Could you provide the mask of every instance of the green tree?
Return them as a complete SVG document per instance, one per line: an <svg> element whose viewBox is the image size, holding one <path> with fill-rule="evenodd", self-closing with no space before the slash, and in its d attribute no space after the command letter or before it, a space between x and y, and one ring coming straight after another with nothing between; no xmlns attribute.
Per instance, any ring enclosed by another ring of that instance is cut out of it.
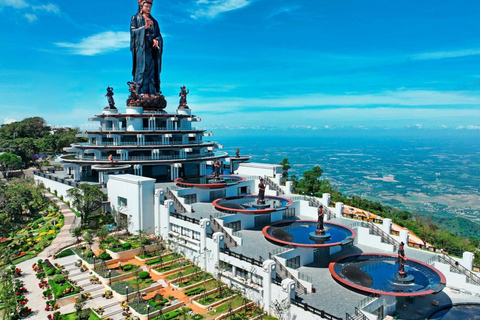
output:
<svg viewBox="0 0 480 320"><path fill-rule="evenodd" d="M92 236L90 232L86 232L84 235L84 239L85 243L89 246L89 250L92 251L92 247L95 241Z"/></svg>
<svg viewBox="0 0 480 320"><path fill-rule="evenodd" d="M96 231L96 236L99 237L99 240L102 241L108 236L110 232L107 230L105 226L102 226L101 228Z"/></svg>
<svg viewBox="0 0 480 320"><path fill-rule="evenodd" d="M0 155L0 163L3 175L3 177L6 177L6 174L7 170L14 169L18 169L22 168L22 161L21 157L18 156L13 154L8 153L4 153Z"/></svg>
<svg viewBox="0 0 480 320"><path fill-rule="evenodd" d="M282 178L284 182L288 180L288 176L289 176L288 170L291 169L288 158L285 158L278 164L282 165Z"/></svg>
<svg viewBox="0 0 480 320"><path fill-rule="evenodd" d="M81 227L77 227L72 230L72 234L76 239L78 243L80 236L81 238L82 232L82 231Z"/></svg>
<svg viewBox="0 0 480 320"><path fill-rule="evenodd" d="M71 189L67 191L67 196L72 199L72 204L81 215L81 219L82 227L84 228L87 221L88 216L100 207L104 198L104 194L98 186L87 184L89 183L82 183L77 187Z"/></svg>

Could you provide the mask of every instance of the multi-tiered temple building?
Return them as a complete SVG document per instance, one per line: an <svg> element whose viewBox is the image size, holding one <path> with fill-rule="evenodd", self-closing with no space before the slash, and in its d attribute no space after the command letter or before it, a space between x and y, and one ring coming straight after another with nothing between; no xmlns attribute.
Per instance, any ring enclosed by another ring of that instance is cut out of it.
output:
<svg viewBox="0 0 480 320"><path fill-rule="evenodd" d="M202 137L214 135L204 130L192 126L193 122L201 122L200 118L193 115L188 107L179 107L174 114L156 109L147 109L137 106L127 106L125 113L120 113L118 109L110 107L105 108L102 113L88 120L100 122L97 130L87 131L83 136L88 138L88 142L75 144L65 150L76 154L63 157L67 173L75 179L73 180L107 182L109 174L128 173L154 178L160 181L171 181L179 177L205 176L207 169L207 163L227 157L227 153L214 150L221 147L212 141L204 141Z"/></svg>

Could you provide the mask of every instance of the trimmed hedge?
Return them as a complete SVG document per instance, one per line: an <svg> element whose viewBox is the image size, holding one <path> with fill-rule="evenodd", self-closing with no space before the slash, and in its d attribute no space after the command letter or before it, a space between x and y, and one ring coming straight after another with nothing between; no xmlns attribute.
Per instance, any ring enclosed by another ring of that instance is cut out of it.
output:
<svg viewBox="0 0 480 320"><path fill-rule="evenodd" d="M199 287L192 289L185 292L185 293L187 296L191 296L196 295L204 291L204 288L202 287Z"/></svg>
<svg viewBox="0 0 480 320"><path fill-rule="evenodd" d="M181 315L183 311L178 309L177 309L175 310L174 310L163 315L163 319L166 320L172 319L178 316L179 315Z"/></svg>
<svg viewBox="0 0 480 320"><path fill-rule="evenodd" d="M66 249L68 250L65 250L61 252L56 255L57 258L62 258L67 256L74 255L74 252L70 249Z"/></svg>
<svg viewBox="0 0 480 320"><path fill-rule="evenodd" d="M160 262L160 258L155 258L157 259L150 260L145 262L145 264L150 265L158 264Z"/></svg>
<svg viewBox="0 0 480 320"><path fill-rule="evenodd" d="M140 271L142 272L139 272L138 277L141 279L145 279L150 278L150 276L149 272L144 271Z"/></svg>
<svg viewBox="0 0 480 320"><path fill-rule="evenodd" d="M130 250L132 246L132 244L130 243L123 243L122 246L123 250Z"/></svg>
<svg viewBox="0 0 480 320"><path fill-rule="evenodd" d="M123 271L127 272L133 270L135 266L131 264L127 264L121 267Z"/></svg>
<svg viewBox="0 0 480 320"><path fill-rule="evenodd" d="M99 258L102 260L110 260L113 258L106 252L101 253L98 257Z"/></svg>

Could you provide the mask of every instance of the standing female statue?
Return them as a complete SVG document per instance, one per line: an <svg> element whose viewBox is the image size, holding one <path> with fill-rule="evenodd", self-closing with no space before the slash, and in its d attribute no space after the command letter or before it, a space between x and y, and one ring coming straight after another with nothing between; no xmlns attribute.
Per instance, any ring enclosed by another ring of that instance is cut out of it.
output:
<svg viewBox="0 0 480 320"><path fill-rule="evenodd" d="M151 11L153 0L138 0L139 6L139 12L131 18L131 40L130 47L133 57L133 67L132 74L137 87L137 94L142 94L153 97L160 94L160 83L161 61L163 50L163 42L158 23L151 15Z"/></svg>

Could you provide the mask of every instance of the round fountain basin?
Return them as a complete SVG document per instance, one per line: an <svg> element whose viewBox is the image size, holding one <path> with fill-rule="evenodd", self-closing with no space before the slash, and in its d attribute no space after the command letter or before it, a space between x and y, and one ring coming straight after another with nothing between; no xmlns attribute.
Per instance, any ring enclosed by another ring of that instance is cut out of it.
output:
<svg viewBox="0 0 480 320"><path fill-rule="evenodd" d="M401 296L421 296L440 292L445 287L446 279L444 275L439 271L431 266L419 261L408 258L405 262L404 268L407 274L408 280L413 277L413 281L398 281L398 256L396 255L366 253L359 255L351 255L343 257L334 262L330 262L329 269L333 277L339 282L350 288L369 293L373 293L382 295Z"/></svg>
<svg viewBox="0 0 480 320"><path fill-rule="evenodd" d="M464 304L458 304L450 306L442 307L434 311L427 319L434 320L447 320L470 319L480 319L480 304L474 304L466 303Z"/></svg>
<svg viewBox="0 0 480 320"><path fill-rule="evenodd" d="M324 222L325 237L313 237L309 235L312 233L314 234L317 227L317 221L313 220L300 220L292 221L281 221L265 227L262 232L267 240L276 244L283 245L289 245L299 247L309 247L314 248L329 247L343 244L347 242L351 242L356 237L356 233L354 230L336 223L328 222Z"/></svg>
<svg viewBox="0 0 480 320"><path fill-rule="evenodd" d="M245 181L245 178L239 176L227 175L221 175L219 179L215 179L213 175L208 176L197 177L185 178L178 178L174 180L177 185L183 187L194 187L202 189L216 189L238 184L239 183Z"/></svg>
<svg viewBox="0 0 480 320"><path fill-rule="evenodd" d="M246 195L242 196L229 197L217 199L213 202L213 206L218 210L223 212L234 213L239 213L252 215L257 214L265 214L277 211L285 210L294 203L290 200L285 198L274 196L264 196L265 204L257 204L258 195Z"/></svg>

